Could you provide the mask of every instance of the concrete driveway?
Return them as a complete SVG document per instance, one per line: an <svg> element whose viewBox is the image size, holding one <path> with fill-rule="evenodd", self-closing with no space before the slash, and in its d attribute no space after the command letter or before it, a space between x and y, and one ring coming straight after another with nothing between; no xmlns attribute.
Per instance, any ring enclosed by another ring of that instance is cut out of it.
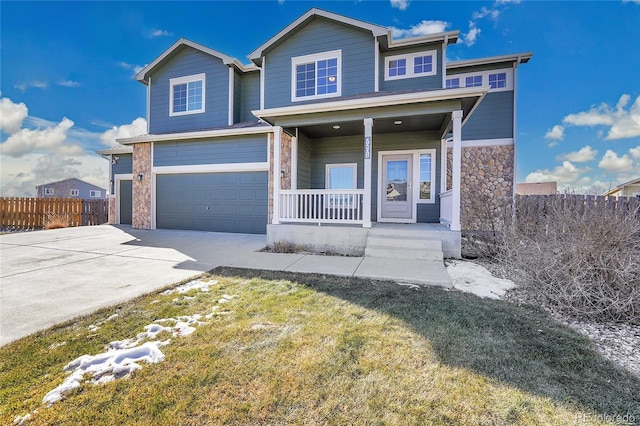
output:
<svg viewBox="0 0 640 426"><path fill-rule="evenodd" d="M143 231L124 226L103 225L0 235L0 346L51 326L95 311L100 308L113 305L225 264L239 263L266 245L265 235L232 234L169 230Z"/></svg>

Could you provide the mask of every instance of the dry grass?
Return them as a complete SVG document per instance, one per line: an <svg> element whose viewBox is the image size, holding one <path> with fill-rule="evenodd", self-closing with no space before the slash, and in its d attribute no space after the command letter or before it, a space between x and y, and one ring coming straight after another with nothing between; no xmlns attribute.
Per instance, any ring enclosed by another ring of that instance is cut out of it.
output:
<svg viewBox="0 0 640 426"><path fill-rule="evenodd" d="M45 217L44 225L44 229L57 229L64 228L68 227L70 223L70 219L68 214L64 213L47 213Z"/></svg>
<svg viewBox="0 0 640 426"><path fill-rule="evenodd" d="M255 424L403 424L522 425L557 424L604 424L598 416L626 413L640 417L640 382L607 362L593 350L587 340L533 311L501 302L483 300L467 294L431 288L411 289L394 284L342 278L221 269L215 271L217 283L207 292L190 292L189 298L173 295L150 295L0 348L0 424L10 424L16 416L39 409L28 424L152 424L156 425ZM42 397L65 378L61 367L79 355L100 353L108 342L133 336L155 319L208 312L223 293L237 296L224 306L232 313L215 317L189 337L175 339L163 349L166 361L146 366L133 377L99 386L85 385L48 409L41 406ZM87 328L111 316L115 311L120 315L94 332Z"/></svg>

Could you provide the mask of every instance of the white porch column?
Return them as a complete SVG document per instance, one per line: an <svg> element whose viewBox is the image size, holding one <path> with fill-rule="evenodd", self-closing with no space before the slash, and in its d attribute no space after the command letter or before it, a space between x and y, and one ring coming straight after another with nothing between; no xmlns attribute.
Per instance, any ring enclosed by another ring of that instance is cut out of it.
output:
<svg viewBox="0 0 640 426"><path fill-rule="evenodd" d="M463 112L460 110L452 111L453 130L452 128L453 140L452 180L452 216L450 229L453 231L460 231L461 229L460 219L461 193L461 129Z"/></svg>
<svg viewBox="0 0 640 426"><path fill-rule="evenodd" d="M274 133L273 166L273 211L272 224L279 224L279 195L281 183L281 142L282 128L279 126L273 126Z"/></svg>
<svg viewBox="0 0 640 426"><path fill-rule="evenodd" d="M447 191L446 183L447 179L447 156L448 152L446 139L444 137L441 141L441 153L440 158L441 166L440 193Z"/></svg>
<svg viewBox="0 0 640 426"><path fill-rule="evenodd" d="M373 147L372 136L373 118L364 118L364 184L363 207L363 227L367 228L371 228L372 225L371 220L371 196L372 184L371 180L372 172L372 158Z"/></svg>

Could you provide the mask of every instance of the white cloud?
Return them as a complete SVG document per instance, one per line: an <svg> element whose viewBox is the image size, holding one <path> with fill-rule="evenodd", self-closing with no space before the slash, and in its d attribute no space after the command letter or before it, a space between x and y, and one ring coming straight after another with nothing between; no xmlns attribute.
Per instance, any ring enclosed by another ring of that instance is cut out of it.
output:
<svg viewBox="0 0 640 426"><path fill-rule="evenodd" d="M579 179L581 173L591 171L587 168L583 169L576 168L570 161L563 161L562 165L556 167L552 170L546 169L540 169L527 175L525 179L526 182L556 182L564 185L576 183Z"/></svg>
<svg viewBox="0 0 640 426"><path fill-rule="evenodd" d="M563 140L564 138L564 127L560 125L554 125L552 129L548 130L544 137L546 139L559 140Z"/></svg>
<svg viewBox="0 0 640 426"><path fill-rule="evenodd" d="M472 19L475 20L481 19L487 17L494 20L498 18L500 13L497 9L489 9L483 6L480 10L476 11L474 11L472 15Z"/></svg>
<svg viewBox="0 0 640 426"><path fill-rule="evenodd" d="M63 80L56 83L60 86L67 87L76 87L80 86L80 83L76 81L68 80Z"/></svg>
<svg viewBox="0 0 640 426"><path fill-rule="evenodd" d="M168 31L160 29L155 29L150 32L150 38L158 37L169 36L173 34Z"/></svg>
<svg viewBox="0 0 640 426"><path fill-rule="evenodd" d="M19 83L14 85L15 88L23 92L30 88L46 89L48 87L48 83L43 81L33 81L31 82L25 82Z"/></svg>
<svg viewBox="0 0 640 426"><path fill-rule="evenodd" d="M463 35L462 39L464 43L465 44L469 47L474 45L476 41L478 36L481 32L480 28L475 27L475 24L471 23L470 22L469 32Z"/></svg>
<svg viewBox="0 0 640 426"><path fill-rule="evenodd" d="M2 98L0 101L0 131L4 132L8 134L13 134L21 129L24 119L28 116L28 109L24 103L14 103L10 98Z"/></svg>
<svg viewBox="0 0 640 426"><path fill-rule="evenodd" d="M63 120L54 126L38 129L29 129L23 128L9 136L9 138L0 145L0 151L4 156L19 157L31 152L50 153L55 153L65 155L78 155L83 153L83 148L74 144L67 143L67 133L75 123L64 116Z"/></svg>
<svg viewBox="0 0 640 426"><path fill-rule="evenodd" d="M640 160L640 145L638 146L629 150L629 154L634 158Z"/></svg>
<svg viewBox="0 0 640 426"><path fill-rule="evenodd" d="M592 147L588 145L577 151L564 154L558 156L557 159L560 160L566 160L572 162L587 162L593 160L596 156L599 151L592 149Z"/></svg>
<svg viewBox="0 0 640 426"><path fill-rule="evenodd" d="M410 4L410 0L390 0L390 3L392 8L396 8L402 11L406 10Z"/></svg>
<svg viewBox="0 0 640 426"><path fill-rule="evenodd" d="M444 32L451 25L449 22L436 20L424 20L419 23L410 27L409 29L401 29L392 27L392 31L394 38L403 38L414 37L438 33Z"/></svg>
<svg viewBox="0 0 640 426"><path fill-rule="evenodd" d="M132 137L142 135L147 132L147 121L143 118L139 117L132 121L132 123L114 127L104 132L101 137L102 142L106 145L111 147L120 145L116 141L116 139Z"/></svg>
<svg viewBox="0 0 640 426"><path fill-rule="evenodd" d="M135 75L139 73L144 67L144 66L132 64L130 64L121 61L119 64L120 66L121 67L128 70L133 70L134 74Z"/></svg>
<svg viewBox="0 0 640 426"><path fill-rule="evenodd" d="M615 109L604 103L596 107L592 107L589 111L572 114L567 115L563 120L564 123L576 126L583 126L590 127L601 126L610 127L604 140L612 140L626 138L631 138L640 136L640 96L638 96L632 106L627 111L626 107L632 97L627 94L623 94L620 98Z"/></svg>
<svg viewBox="0 0 640 426"><path fill-rule="evenodd" d="M626 154L624 154L620 157L618 157L617 153L611 150L607 150L605 154L599 163L599 167L609 172L621 172L628 171L632 170L633 166L633 162L631 158Z"/></svg>

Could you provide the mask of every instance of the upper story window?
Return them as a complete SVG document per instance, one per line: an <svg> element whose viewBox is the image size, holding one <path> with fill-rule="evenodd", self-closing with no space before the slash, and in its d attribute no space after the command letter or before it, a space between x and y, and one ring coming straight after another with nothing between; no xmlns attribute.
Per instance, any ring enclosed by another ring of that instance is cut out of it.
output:
<svg viewBox="0 0 640 426"><path fill-rule="evenodd" d="M490 87L493 89L500 88L505 88L506 86L506 73L502 72L504 73L501 73L489 74L488 78Z"/></svg>
<svg viewBox="0 0 640 426"><path fill-rule="evenodd" d="M491 92L509 90L513 90L513 69L503 69L501 70L496 70L478 71L459 74L449 75L447 76L445 86L447 88L489 86Z"/></svg>
<svg viewBox="0 0 640 426"><path fill-rule="evenodd" d="M472 75L474 76L469 76L465 77L465 87L471 87L482 86L482 75Z"/></svg>
<svg viewBox="0 0 640 426"><path fill-rule="evenodd" d="M446 88L459 88L460 86L460 79L458 78L449 78L451 79L446 79Z"/></svg>
<svg viewBox="0 0 640 426"><path fill-rule="evenodd" d="M298 101L337 96L341 96L341 51L337 50L318 54L296 57L292 58L292 101Z"/></svg>
<svg viewBox="0 0 640 426"><path fill-rule="evenodd" d="M170 79L170 116L175 116L205 112L205 94L206 90L205 83L205 73L202 74Z"/></svg>
<svg viewBox="0 0 640 426"><path fill-rule="evenodd" d="M77 189L72 189L70 190L70 194L73 198L75 196L79 196L79 190Z"/></svg>
<svg viewBox="0 0 640 426"><path fill-rule="evenodd" d="M45 187L44 190L44 194L47 195L54 195L54 190L53 188Z"/></svg>
<svg viewBox="0 0 640 426"><path fill-rule="evenodd" d="M97 190L90 190L90 197L97 198L97 197L101 197L101 191Z"/></svg>
<svg viewBox="0 0 640 426"><path fill-rule="evenodd" d="M385 58L385 80L390 80L434 75L437 73L436 64L437 53L435 50L407 54L389 56Z"/></svg>

